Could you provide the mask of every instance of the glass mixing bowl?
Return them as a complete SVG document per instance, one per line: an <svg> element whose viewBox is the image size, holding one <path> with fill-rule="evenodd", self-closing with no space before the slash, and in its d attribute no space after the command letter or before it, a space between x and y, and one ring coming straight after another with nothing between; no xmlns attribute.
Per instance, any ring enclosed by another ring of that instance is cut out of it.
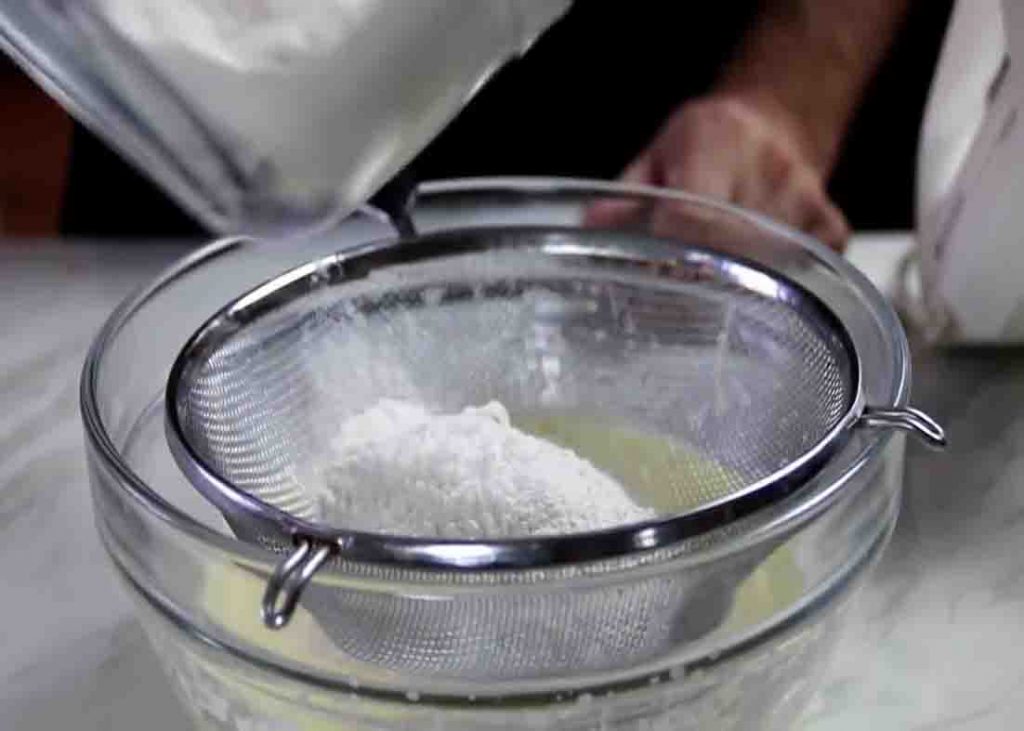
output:
<svg viewBox="0 0 1024 731"><path fill-rule="evenodd" d="M790 726L809 696L836 636L846 600L884 548L898 514L904 438L888 430L859 430L800 490L682 551L657 550L637 561L598 572L532 572L529 581L420 583L407 576L339 567L317 573L312 585L358 598L438 602L457 616L464 603L486 601L490 592L519 593L557 604L559 596L614 589L627 593L638 582L736 574L740 566L744 577L711 626L697 632L665 633L664 645L640 658L542 674L476 679L418 671L414 665L364 662L339 650L311 613L301 605L287 627L276 632L263 626L259 612L261 594L280 557L268 550L240 541L176 467L165 438L163 394L171 364L190 334L225 303L282 271L334 251L394 236L382 216L367 208L328 237L278 244L231 238L211 244L178 263L116 310L98 337L82 374L82 404L96 517L100 534L177 691L202 729L492 729L516 727L546 729L776 729ZM412 217L421 233L475 226L588 226L639 232L739 255L783 274L820 298L844 323L862 361L862 386L867 403L904 406L910 390L908 352L902 329L892 309L857 271L822 245L760 217L723 204L655 189L577 181L512 179L441 182L421 186ZM479 650L500 654L500 645Z"/></svg>

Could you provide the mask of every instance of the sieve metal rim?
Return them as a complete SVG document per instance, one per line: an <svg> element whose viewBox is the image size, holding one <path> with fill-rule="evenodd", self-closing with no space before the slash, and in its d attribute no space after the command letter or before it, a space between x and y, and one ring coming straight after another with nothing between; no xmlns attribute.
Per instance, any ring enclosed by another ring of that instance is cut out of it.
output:
<svg viewBox="0 0 1024 731"><path fill-rule="evenodd" d="M299 549L279 567L268 588L268 597L284 593L286 601L300 592L305 581L296 584L296 577L309 576L331 555L345 560L421 570L458 571L525 570L619 558L638 552L668 547L739 520L794 493L844 445L856 426L897 428L915 432L934 445L944 442L941 428L919 411L894 405L871 407L864 403L860 357L846 327L821 299L784 275L752 261L670 239L636 238L609 231L594 232L615 245L578 244L579 230L571 227L500 227L445 230L402 241L386 239L323 257L285 272L250 290L210 317L185 343L172 366L165 394L166 431L172 455L191 483L225 514L240 514ZM686 282L713 278L798 307L811 307L830 327L850 357L852 398L848 408L832 429L795 461L738 492L692 510L640 523L587 533L494 540L443 540L327 528L292 516L239 489L212 468L190 444L179 417L179 387L194 358L223 341L250 322L315 289L353 282L382 267L498 248L512 248L579 260L638 267L648 274L655 263L662 273L686 274ZM653 258L654 248L665 253Z"/></svg>

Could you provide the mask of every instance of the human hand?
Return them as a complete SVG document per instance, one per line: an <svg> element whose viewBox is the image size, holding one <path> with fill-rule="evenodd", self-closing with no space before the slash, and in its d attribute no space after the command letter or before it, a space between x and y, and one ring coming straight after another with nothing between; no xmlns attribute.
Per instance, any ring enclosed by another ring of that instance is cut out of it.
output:
<svg viewBox="0 0 1024 731"><path fill-rule="evenodd" d="M783 109L767 100L722 93L687 102L677 109L647 148L628 167L621 176L624 182L673 188L733 203L757 211L802 230L834 248L842 249L850 233L845 217L829 198L824 187L824 175L812 159L809 140L805 139L798 122ZM634 212L622 201L596 205L587 213L588 224L614 226L630 218Z"/></svg>

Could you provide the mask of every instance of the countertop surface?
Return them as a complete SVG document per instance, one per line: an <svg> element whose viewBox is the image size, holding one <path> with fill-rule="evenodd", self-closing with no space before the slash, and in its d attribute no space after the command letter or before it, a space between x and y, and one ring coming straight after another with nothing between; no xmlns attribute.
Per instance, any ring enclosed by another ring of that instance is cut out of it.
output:
<svg viewBox="0 0 1024 731"><path fill-rule="evenodd" d="M77 405L77 379L87 346L103 319L123 296L187 247L145 242L100 245L87 242L0 242L0 569L0 728L16 731L176 731L190 727L107 564L93 526ZM1024 349L938 351L916 346L914 403L941 420L949 432L952 447L942 455L909 446L903 512L890 548L856 601L831 668L799 728L807 731L882 729L1004 729L1020 727L1024 707ZM907 235L857 236L850 255L884 290L890 287L897 255L909 245Z"/></svg>

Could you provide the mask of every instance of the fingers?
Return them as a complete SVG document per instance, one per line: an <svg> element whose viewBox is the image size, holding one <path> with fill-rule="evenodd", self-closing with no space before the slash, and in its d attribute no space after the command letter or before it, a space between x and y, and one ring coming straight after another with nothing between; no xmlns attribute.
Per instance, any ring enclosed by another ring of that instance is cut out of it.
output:
<svg viewBox="0 0 1024 731"><path fill-rule="evenodd" d="M832 203L826 199L816 206L803 227L808 234L838 251L843 251L851 234L851 229L843 213Z"/></svg>
<svg viewBox="0 0 1024 731"><path fill-rule="evenodd" d="M642 215L644 203L640 198L632 199L619 196L596 201L585 209L583 220L584 227L596 227L615 228L629 225ZM625 170L620 178L622 182L639 185L658 185L659 181L655 176L654 159L650 154L644 153L631 163Z"/></svg>
<svg viewBox="0 0 1024 731"><path fill-rule="evenodd" d="M850 235L850 229L843 214L829 199L817 176L801 168L791 168L783 178L757 169L739 169L740 175L729 175L737 169L716 168L699 159L686 165L680 165L667 171L666 178L668 185L729 202L761 213L813 236L832 248L841 251Z"/></svg>
<svg viewBox="0 0 1024 731"><path fill-rule="evenodd" d="M802 186L795 184L800 176L799 166L794 157L770 139L762 138L749 155L744 168L739 176L733 201L739 205L767 214L788 222L795 222L799 211L803 194Z"/></svg>
<svg viewBox="0 0 1024 731"><path fill-rule="evenodd" d="M828 197L819 171L808 162L790 128L752 106L729 99L706 98L684 104L669 121L648 148L623 171L620 180L626 183L662 186L732 203L767 215L813 236L832 247L841 250L851 232L845 218ZM652 212L638 199L611 197L590 206L583 217L585 225L611 227L642 225L648 213L667 225L675 219L665 208L680 207L684 218L692 217L691 207L672 203L660 205Z"/></svg>
<svg viewBox="0 0 1024 731"><path fill-rule="evenodd" d="M710 165L698 157L699 164L692 164L679 176L668 176L671 181L679 181L684 188L722 199L751 210L757 211L806 233L841 252L851 232L844 215L829 198L818 173L787 152L776 147L769 140L754 154L748 153L735 164L711 172ZM734 154L715 161L716 165L736 159Z"/></svg>
<svg viewBox="0 0 1024 731"><path fill-rule="evenodd" d="M842 250L850 234L849 226L843 214L829 198L817 174L798 166L790 166L783 177L767 174L761 179L775 182L764 185L746 200L740 198L736 202L740 205L756 210L811 235L836 250Z"/></svg>
<svg viewBox="0 0 1024 731"><path fill-rule="evenodd" d="M724 161L705 154L695 154L675 161L665 169L664 177L666 186L695 194L726 201L733 200L736 183L735 169Z"/></svg>
<svg viewBox="0 0 1024 731"><path fill-rule="evenodd" d="M653 154L646 152L640 155L631 163L627 166L620 176L620 181L628 184L651 185L657 185L660 181L657 180Z"/></svg>
<svg viewBox="0 0 1024 731"><path fill-rule="evenodd" d="M717 112L698 105L684 113L664 131L661 139L653 148L653 156L661 170L664 185L698 195L730 202L735 199L744 168L748 167L752 151L741 124L729 113Z"/></svg>

